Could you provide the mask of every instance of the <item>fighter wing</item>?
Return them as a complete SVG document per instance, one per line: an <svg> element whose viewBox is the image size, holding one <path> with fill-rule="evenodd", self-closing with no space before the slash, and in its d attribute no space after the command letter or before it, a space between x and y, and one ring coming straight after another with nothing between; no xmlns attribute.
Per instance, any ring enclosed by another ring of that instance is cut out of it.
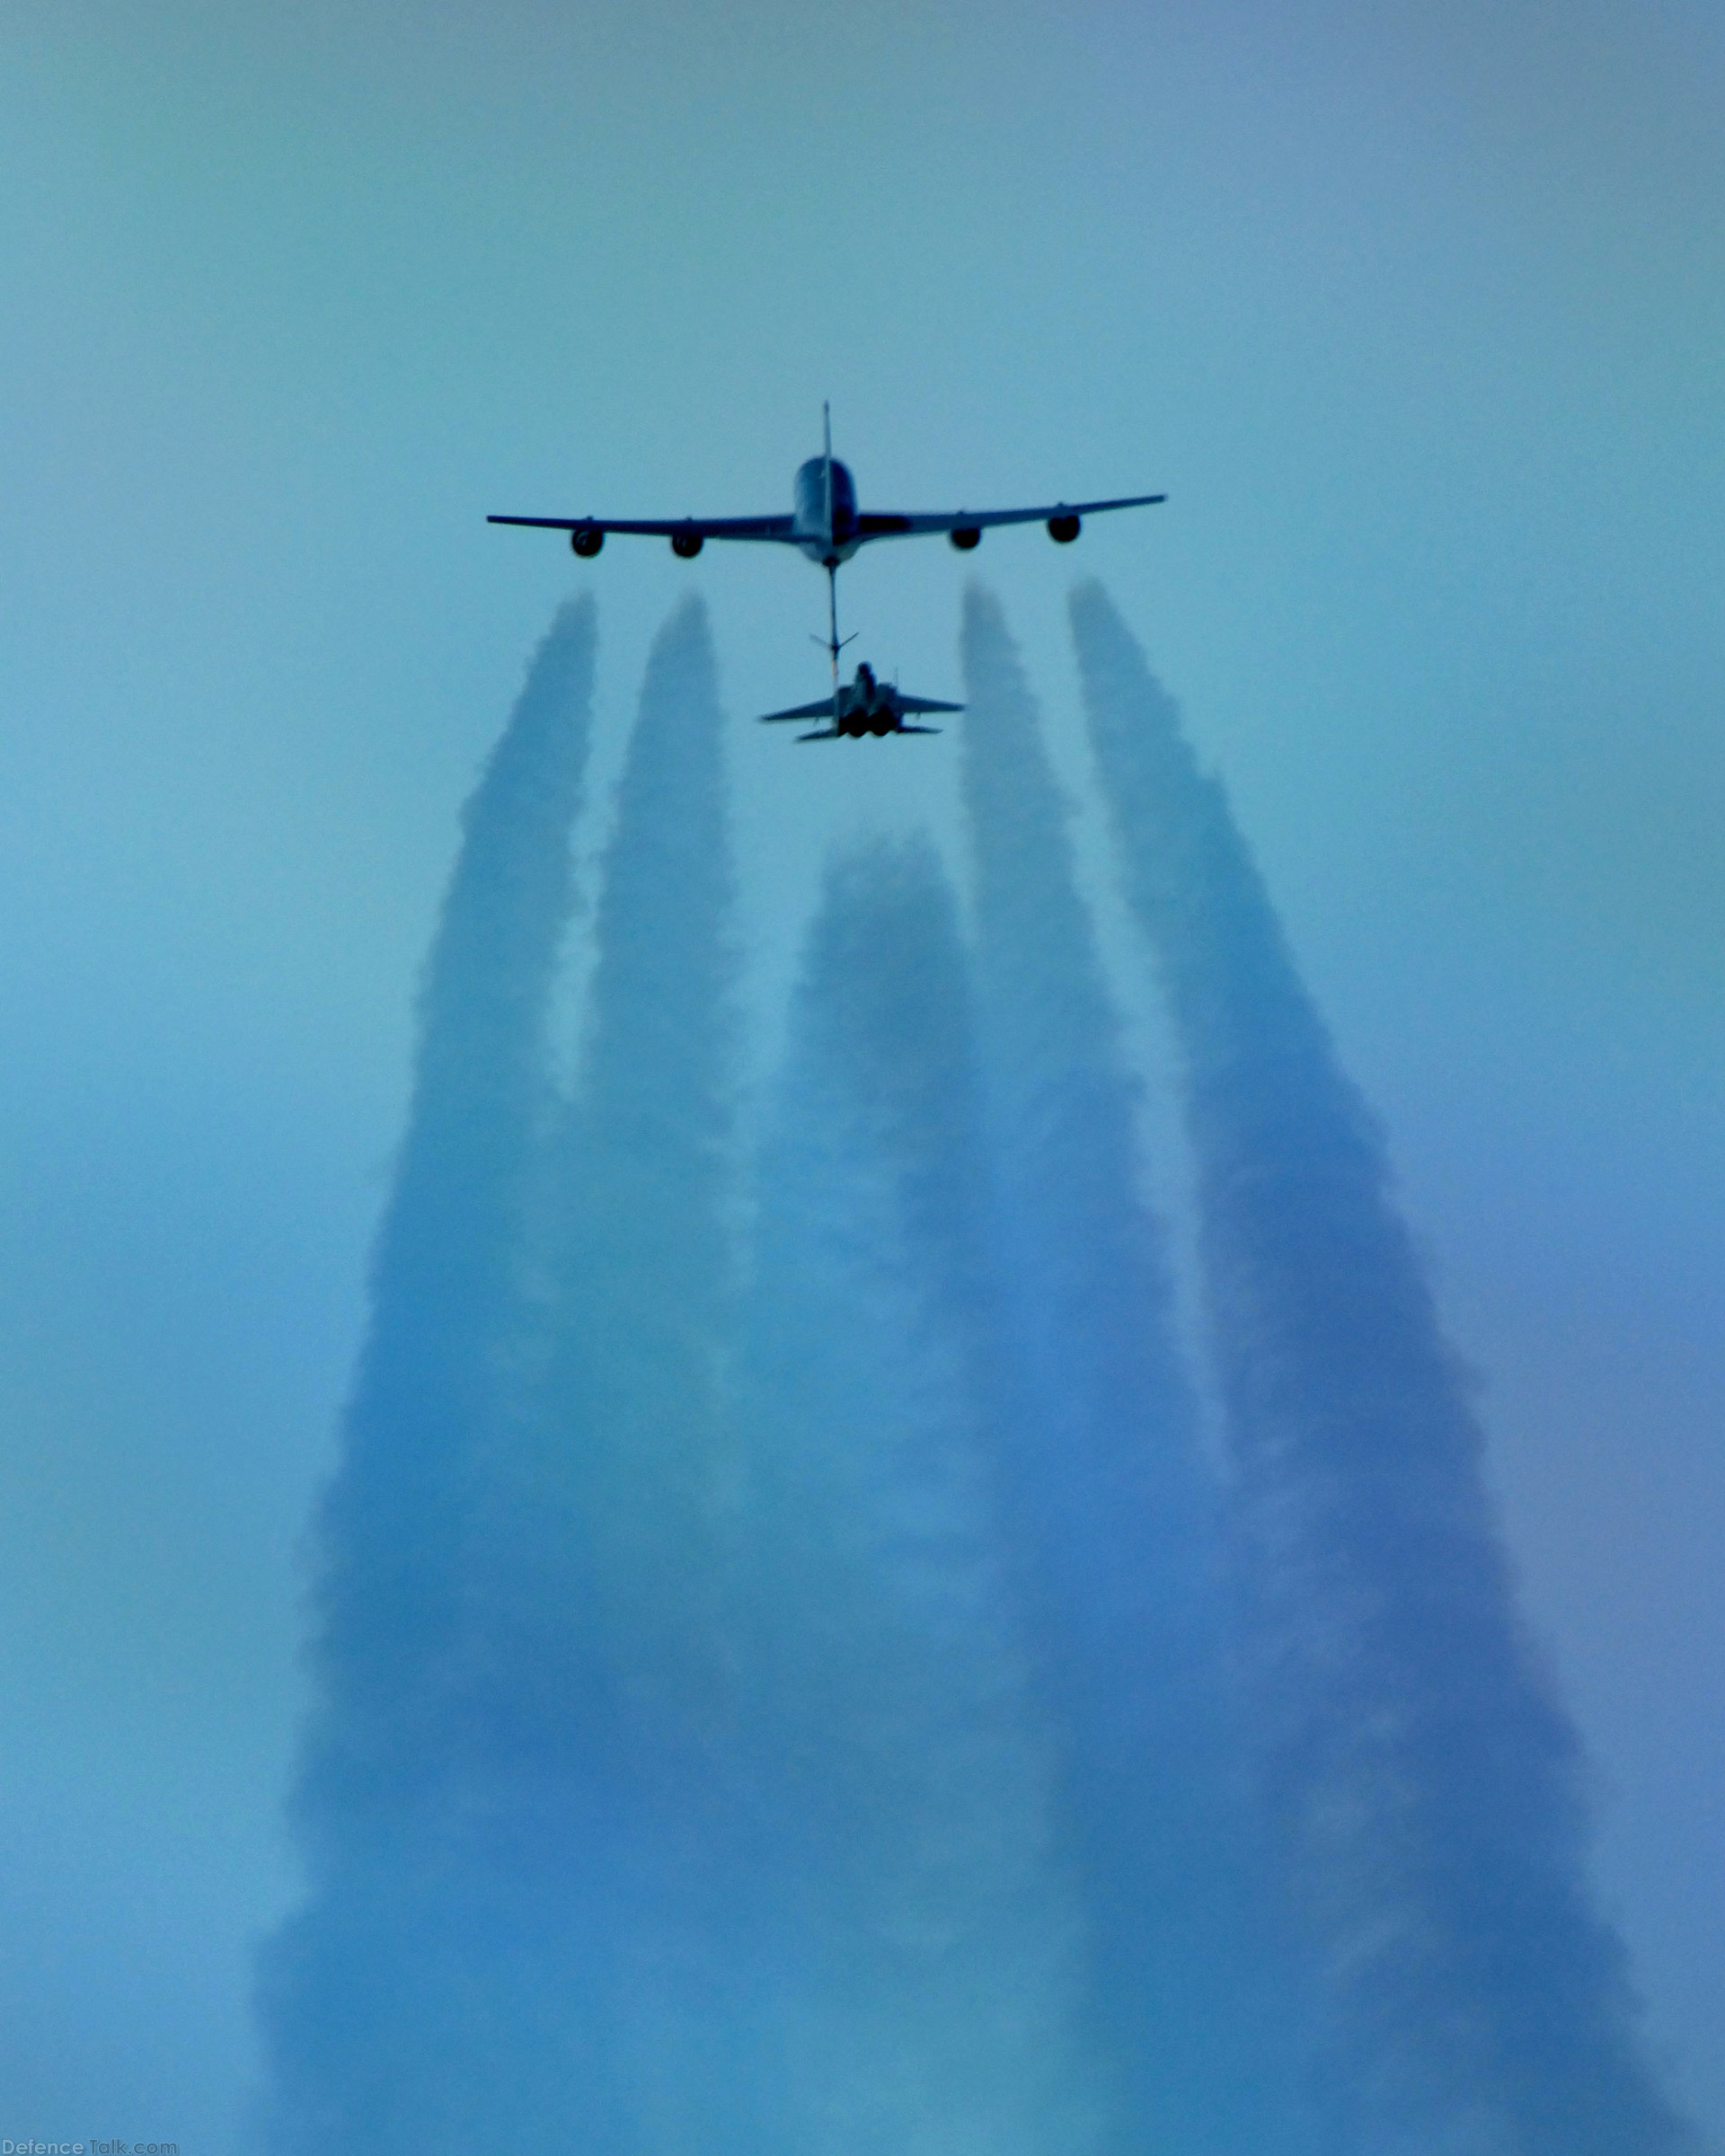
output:
<svg viewBox="0 0 1725 2156"><path fill-rule="evenodd" d="M949 513L909 514L873 512L859 515L857 526L862 539L933 534L1069 517L1163 502L1166 494L980 512L960 510Z"/></svg>
<svg viewBox="0 0 1725 2156"><path fill-rule="evenodd" d="M907 694L896 694L895 700L899 711L909 713L955 712L965 710L963 705L933 700L923 699Z"/></svg>
<svg viewBox="0 0 1725 2156"><path fill-rule="evenodd" d="M568 531L593 531L600 533L707 539L795 543L792 517L788 515L720 519L620 520L594 517L554 518L489 515L487 522Z"/></svg>
<svg viewBox="0 0 1725 2156"><path fill-rule="evenodd" d="M821 718L831 720L835 717L833 696L820 701L761 716L759 722L766 723Z"/></svg>

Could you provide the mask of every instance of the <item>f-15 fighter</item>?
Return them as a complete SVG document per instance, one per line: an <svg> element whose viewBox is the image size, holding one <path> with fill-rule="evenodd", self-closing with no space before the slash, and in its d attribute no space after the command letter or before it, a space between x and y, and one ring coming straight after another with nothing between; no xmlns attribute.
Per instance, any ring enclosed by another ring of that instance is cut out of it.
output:
<svg viewBox="0 0 1725 2156"><path fill-rule="evenodd" d="M852 683L837 686L830 698L762 716L765 723L825 718L831 723L797 737L801 742L893 734L934 734L942 729L906 722L906 714L961 711L961 705L919 698L902 694L894 684L879 682L868 662L862 662Z"/></svg>

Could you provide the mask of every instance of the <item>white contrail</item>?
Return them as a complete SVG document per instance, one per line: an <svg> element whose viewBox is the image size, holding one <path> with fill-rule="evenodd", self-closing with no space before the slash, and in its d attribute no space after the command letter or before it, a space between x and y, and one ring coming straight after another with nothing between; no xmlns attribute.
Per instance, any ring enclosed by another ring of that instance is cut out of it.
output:
<svg viewBox="0 0 1725 2156"><path fill-rule="evenodd" d="M373 1264L370 1328L343 1425L341 1463L317 1521L314 1709L294 1807L310 1885L306 1904L265 1950L259 1990L271 2075L260 2134L273 2150L394 2152L468 2147L518 2039L509 2026L521 1996L496 1975L535 1917L497 1833L499 1766L483 1727L488 1634L470 1570L475 1496L498 1436L500 1366L525 1324L520 1256L551 1089L548 1021L553 979L572 900L569 838L586 772L595 632L590 603L565 606L536 655L515 711L464 814L464 837L423 982L411 1113Z"/></svg>
<svg viewBox="0 0 1725 2156"><path fill-rule="evenodd" d="M1218 783L1199 773L1172 704L1099 586L1075 592L1071 612L1092 734L1134 908L1152 947L1184 1054L1187 1118L1199 1167L1203 1262L1235 1471L1234 1517L1265 1802L1280 1845L1290 1913L1306 1945L1327 2090L1337 2119L1369 2150L1464 2156L1659 2156L1693 2145L1641 2061L1622 1945L1588 1906L1576 1736L1526 1644L1480 1471L1481 1436L1406 1228L1393 1206L1380 1130L1337 1062Z"/></svg>
<svg viewBox="0 0 1725 2156"><path fill-rule="evenodd" d="M1043 747L1038 715L997 604L973 587L963 614L966 699L960 781L975 861L978 1031L997 1196L991 1242L1008 1308L1019 1386L1009 1419L1016 1536L1025 1546L1049 1705L1062 1736L1061 1814L1084 1889L1092 1941L1092 2014L1108 2038L1133 2100L1121 2146L1170 2144L1193 2153L1306 2145L1276 1980L1233 1754L1216 1578L1220 1496L1199 1457L1195 1409L1177 1339L1162 1232L1143 1197L1135 1124L1138 1094L1076 877L1065 805Z"/></svg>
<svg viewBox="0 0 1725 2156"><path fill-rule="evenodd" d="M994 1411L1000 1334L986 1275L984 1166L966 974L952 899L927 844L861 852L832 869L792 1007L789 1048L760 1168L758 1241L747 1353L748 1528L745 1728L773 1861L765 1959L777 1986L762 2009L783 2065L783 2144L811 2156L1083 2156L1107 2145L1110 2090L1083 2029L1082 1931L1073 1877L1056 1842L1053 1753L1003 1524Z"/></svg>
<svg viewBox="0 0 1725 2156"><path fill-rule="evenodd" d="M541 1726L541 1769L566 1787L579 1826L562 1855L577 1901L561 1999L586 2064L569 2094L583 2107L582 2143L670 2156L742 2147L750 2139L752 2072L739 2036L739 1931L749 1922L730 1775L734 1685L724 1595L734 1532L734 1474L721 1389L731 1325L732 883L716 667L705 608L691 598L667 623L650 653L604 867L584 1045L574 1100L547 1161L552 1334L542 1390L540 1439L497 1591L516 1600L532 1639L535 1696L561 1703Z"/></svg>

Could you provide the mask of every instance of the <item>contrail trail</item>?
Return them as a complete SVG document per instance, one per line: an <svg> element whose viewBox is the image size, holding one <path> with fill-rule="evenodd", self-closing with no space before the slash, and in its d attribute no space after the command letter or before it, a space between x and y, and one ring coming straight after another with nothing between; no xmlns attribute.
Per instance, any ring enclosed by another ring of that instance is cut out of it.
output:
<svg viewBox="0 0 1725 2156"><path fill-rule="evenodd" d="M544 1452L496 1588L522 1612L522 1656L554 1763L580 1805L581 1842L567 1853L585 1901L566 1996L594 2046L580 2075L582 2147L602 2145L681 2153L745 2144L748 2063L737 2052L739 1857L730 1793L731 1670L724 1593L734 1529L735 1477L721 1392L732 1324L732 884L716 670L706 612L692 599L668 621L651 650L606 857L579 1090L551 1160L553 1336L544 1386Z"/></svg>
<svg viewBox="0 0 1725 2156"><path fill-rule="evenodd" d="M1407 1232L1391 1203L1383 1142L1306 994L1219 784L1199 774L1172 706L1100 586L1075 591L1071 613L1095 754L1114 818L1130 901L1149 939L1183 1047L1188 1120L1199 1174L1203 1264L1236 1474L1234 1513L1266 1800L1286 1864L1291 1916L1307 1942L1331 2103L1369 2151L1459 2156L1659 2156L1694 2145L1641 2062L1623 1946L1588 1906L1577 1738L1525 1640L1480 1471L1481 1437Z"/></svg>
<svg viewBox="0 0 1725 2156"><path fill-rule="evenodd" d="M1138 1096L1075 875L1066 808L1042 745L1036 711L996 601L974 587L965 599L962 790L975 856L978 1031L999 1198L993 1237L1022 1385L1012 1448L1017 1532L1029 1544L1047 1686L1065 1736L1061 1803L1085 1886L1093 1944L1094 2011L1128 2070L1135 2103L1122 2145L1162 2141L1190 2152L1301 2146L1286 2030L1279 2039L1234 1772L1231 1772L1216 1574L1219 1497L1199 1459L1195 1409L1179 1349L1161 1231L1140 1194L1135 1112Z"/></svg>
<svg viewBox="0 0 1725 2156"><path fill-rule="evenodd" d="M1073 1882L1055 1842L1052 1756L1004 1534L995 1440L999 1324L987 1281L983 1152L965 966L951 897L926 842L863 850L832 868L792 1004L790 1041L759 1171L758 1225L745 1364L749 1469L745 1566L745 1737L773 1872L764 1918L764 2042L784 2060L778 2147L816 2156L1079 2156L1108 2145L1111 2092L1082 2028L1082 1935Z"/></svg>
<svg viewBox="0 0 1725 2156"><path fill-rule="evenodd" d="M265 1950L260 1992L272 2076L261 2132L276 2150L440 2151L486 2127L511 2000L486 1974L510 1927L533 1919L512 1902L489 1821L492 1765L470 1727L475 1634L469 1559L475 1498L498 1420L500 1365L522 1325L519 1251L538 1145L552 1101L546 1010L572 897L568 839L586 771L595 634L590 602L563 608L535 657L516 710L464 814L464 840L423 982L411 1115L372 1266L370 1327L343 1427L341 1461L316 1524L315 1708L301 1768L295 1814L310 1882L307 1904Z"/></svg>
<svg viewBox="0 0 1725 2156"><path fill-rule="evenodd" d="M692 599L668 621L651 650L605 861L580 1076L549 1163L554 1334L546 1383L549 1414L564 1436L556 1505L541 1508L551 1548L578 1547L591 1575L594 1666L615 1672L637 1717L667 1717L662 1733L681 1742L692 1711L712 1711L704 1669L718 1648L710 1589L725 1470L719 1447L717 1387L732 1319L730 1169L734 966L730 925L732 881L715 666L705 608Z"/></svg>

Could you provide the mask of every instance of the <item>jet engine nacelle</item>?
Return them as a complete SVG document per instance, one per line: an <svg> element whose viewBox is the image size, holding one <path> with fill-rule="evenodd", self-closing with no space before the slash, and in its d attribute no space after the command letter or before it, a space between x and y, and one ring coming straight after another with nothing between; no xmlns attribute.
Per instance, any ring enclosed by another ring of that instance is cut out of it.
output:
<svg viewBox="0 0 1725 2156"><path fill-rule="evenodd" d="M1081 530L1081 517L1075 513L1066 513L1048 518L1046 527L1051 539L1059 543L1068 543L1076 539Z"/></svg>
<svg viewBox="0 0 1725 2156"><path fill-rule="evenodd" d="M703 543L703 537L699 532L677 532L671 535L670 543L674 553L681 559L692 560L701 552Z"/></svg>
<svg viewBox="0 0 1725 2156"><path fill-rule="evenodd" d="M949 536L951 545L960 551L969 551L975 549L980 543L982 535L981 529L976 526L960 526L950 530Z"/></svg>
<svg viewBox="0 0 1725 2156"><path fill-rule="evenodd" d="M605 535L603 529L588 526L577 526L570 534L570 543L576 555L584 559L591 559L599 553L604 544Z"/></svg>

